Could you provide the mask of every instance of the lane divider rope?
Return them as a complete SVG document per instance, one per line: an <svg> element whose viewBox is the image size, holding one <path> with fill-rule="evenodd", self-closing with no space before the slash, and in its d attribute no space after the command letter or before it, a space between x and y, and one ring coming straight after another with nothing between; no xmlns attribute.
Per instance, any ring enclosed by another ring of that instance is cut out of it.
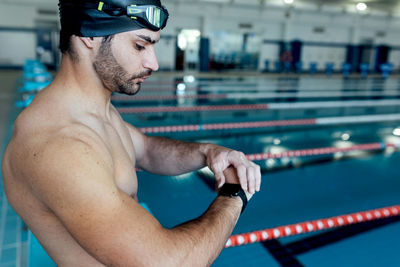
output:
<svg viewBox="0 0 400 267"><path fill-rule="evenodd" d="M318 108L330 108L353 107L367 107L390 106L400 106L400 100L394 100L372 101L369 100L365 101L347 101L345 102L339 101L306 102L288 103L254 104L244 105L214 105L194 106L178 107L174 106L156 107L123 108L116 109L122 114L150 113L165 112L181 112L204 111L215 111L238 110L282 110L295 109Z"/></svg>
<svg viewBox="0 0 400 267"><path fill-rule="evenodd" d="M231 86L240 85L244 85L253 84L258 85L258 83L253 81L240 81L229 79L225 81L206 81L198 80L196 84L198 86L226 86L227 84ZM148 80L143 86L166 86L171 87L171 85L177 85L183 83L187 85L193 82L186 82L182 79L178 80L179 81L173 80ZM307 83L307 82L313 85L316 83L326 83L326 78L319 80L317 76L317 79L312 77L312 83L310 83L311 79L306 79L302 78L302 82ZM282 86L282 82L277 80L265 79L261 80L267 82L262 85ZM343 80L344 79L329 78L330 84L337 85L335 84L343 85ZM357 80L357 83L360 83L362 85L367 85L372 84L367 80ZM382 85L387 81L381 81L373 81L373 85ZM352 81L346 81L344 84L352 85L355 83ZM285 84L284 86L291 86L292 84L296 84L296 82L289 82L288 85ZM393 79L391 80L394 82L397 80Z"/></svg>
<svg viewBox="0 0 400 267"><path fill-rule="evenodd" d="M226 243L225 248L245 245L285 237L307 233L330 229L370 221L386 218L397 216L400 214L400 205L377 209L332 217L331 218L321 219L294 224L272 228L246 233L231 236Z"/></svg>
<svg viewBox="0 0 400 267"><path fill-rule="evenodd" d="M296 150L292 150L279 153L269 153L247 154L246 158L251 161L258 161L270 159L290 158L299 157L305 157L322 155L326 155L338 153L343 153L364 151L383 150L388 148L392 148L396 149L400 148L400 143L396 144L388 143L378 142L376 143L362 144L346 147L341 148L337 147L332 147L316 148ZM140 169L136 169L137 171L141 171Z"/></svg>
<svg viewBox="0 0 400 267"><path fill-rule="evenodd" d="M282 86L278 85L268 86L261 86L244 84L242 87L234 87L235 85L224 85L201 87L196 86L194 87L186 87L185 92L195 92L199 91L204 92L246 92L250 91L261 92L288 92L295 91L293 92L304 91L321 91L321 85L306 85L298 87L294 86ZM350 87L351 85L347 87L342 87L342 84L337 87L332 87L324 88L324 91L348 91L346 92L355 91L353 92L362 91L394 90L398 89L398 85L388 86L379 86L374 85L370 86ZM176 92L178 88L174 87L144 87L141 89L145 92Z"/></svg>
<svg viewBox="0 0 400 267"><path fill-rule="evenodd" d="M370 123L394 121L400 121L400 114L386 114L382 115L349 116L318 118L304 119L286 120L264 121L249 122L229 123L202 124L196 125L183 125L167 126L147 127L137 128L144 133L162 133L199 131L218 130L235 129L281 127L293 126L320 125L352 124L365 123Z"/></svg>
<svg viewBox="0 0 400 267"><path fill-rule="evenodd" d="M253 161L257 161L271 159L286 158L301 157L321 155L333 154L341 152L344 153L349 152L362 151L383 150L387 148L400 148L400 143L396 145L397 144L379 142L379 143L362 144L346 147L341 148L337 147L332 147L318 148L297 150L287 151L280 153L270 153L250 154L246 155L247 159Z"/></svg>
<svg viewBox="0 0 400 267"><path fill-rule="evenodd" d="M132 96L113 96L112 95L111 100L124 101L134 101L157 100L166 100L187 99L224 99L228 98L228 94L212 94L214 95L205 94L203 95L181 95L183 96L177 95L152 95Z"/></svg>
<svg viewBox="0 0 400 267"><path fill-rule="evenodd" d="M255 104L253 105L219 105L209 106L211 105L204 106L182 107L153 107L131 108L118 108L117 110L122 114L146 113L167 112L176 112L199 111L212 111L235 110L256 110L265 109L265 110L269 109L269 104ZM400 100L399 103L400 105Z"/></svg>
<svg viewBox="0 0 400 267"><path fill-rule="evenodd" d="M211 94L191 95L187 94L179 95L152 95L130 96L113 95L110 100L117 101L128 102L147 101L176 100L179 99L255 99L288 98L326 98L349 97L396 97L400 96L400 92L397 90L387 90L380 92L372 91L364 92L328 92L324 91L316 92L308 92L286 93L239 93L217 94Z"/></svg>
<svg viewBox="0 0 400 267"><path fill-rule="evenodd" d="M152 127L138 128L144 133L150 133L177 132L200 131L214 130L233 129L258 128L270 127L283 126L306 125L316 125L316 119L301 119L299 120L291 120L269 121L248 122L236 123L224 123L212 124L192 125L172 126L168 126Z"/></svg>

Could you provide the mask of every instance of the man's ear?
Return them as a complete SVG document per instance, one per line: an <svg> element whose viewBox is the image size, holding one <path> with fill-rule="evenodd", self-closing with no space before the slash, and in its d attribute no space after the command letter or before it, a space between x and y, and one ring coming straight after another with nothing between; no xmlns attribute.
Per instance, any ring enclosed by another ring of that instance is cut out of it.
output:
<svg viewBox="0 0 400 267"><path fill-rule="evenodd" d="M84 45L89 49L91 49L95 48L96 44L95 38L91 37L79 37L79 38Z"/></svg>

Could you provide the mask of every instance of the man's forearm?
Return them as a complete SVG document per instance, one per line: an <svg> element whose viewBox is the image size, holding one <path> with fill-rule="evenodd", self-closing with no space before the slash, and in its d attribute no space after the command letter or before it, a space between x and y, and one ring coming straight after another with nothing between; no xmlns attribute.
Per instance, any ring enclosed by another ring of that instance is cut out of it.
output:
<svg viewBox="0 0 400 267"><path fill-rule="evenodd" d="M178 175L196 170L205 166L206 166L206 155L209 144L193 143L179 141L161 137L148 137L145 144L146 150L146 156L138 163L139 167L150 172L163 175Z"/></svg>
<svg viewBox="0 0 400 267"><path fill-rule="evenodd" d="M171 235L178 240L176 240L176 249L179 255L177 264L180 266L210 266L215 260L223 249L235 226L240 215L242 207L242 200L239 198L220 197L220 196L212 203L207 211L199 218L179 226L171 230Z"/></svg>

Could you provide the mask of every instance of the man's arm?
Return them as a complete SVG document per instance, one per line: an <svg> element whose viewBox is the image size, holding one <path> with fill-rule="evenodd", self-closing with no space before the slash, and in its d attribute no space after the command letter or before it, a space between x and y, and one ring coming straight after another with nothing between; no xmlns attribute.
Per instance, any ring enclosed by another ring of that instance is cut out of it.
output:
<svg viewBox="0 0 400 267"><path fill-rule="evenodd" d="M147 136L144 138L145 142L145 155L137 162L139 167L157 174L174 176L190 172L207 166L207 155L208 151L211 147L211 144L195 143L180 141L162 137L149 137Z"/></svg>
<svg viewBox="0 0 400 267"><path fill-rule="evenodd" d="M76 139L62 137L48 143L45 149L36 156L34 161L29 162L29 172L32 176L32 187L37 197L53 211L76 241L89 253L99 261L108 266L209 266L219 254L230 235L238 219L242 205L241 199L237 198L217 197L208 210L200 218L172 229L163 228L158 221L135 201L116 186L112 160L103 147L99 146L99 142L83 142ZM228 177L236 178L233 171Z"/></svg>
<svg viewBox="0 0 400 267"><path fill-rule="evenodd" d="M242 188L246 191L253 193L260 190L261 180L261 176L260 167L247 159L243 153L230 149L212 144L194 143L179 141L161 137L150 137L143 134L135 128L127 123L136 151L136 166L152 173L164 175L177 175L190 172L208 166L214 173L220 188L225 182L224 170L230 166L234 166L237 172Z"/></svg>

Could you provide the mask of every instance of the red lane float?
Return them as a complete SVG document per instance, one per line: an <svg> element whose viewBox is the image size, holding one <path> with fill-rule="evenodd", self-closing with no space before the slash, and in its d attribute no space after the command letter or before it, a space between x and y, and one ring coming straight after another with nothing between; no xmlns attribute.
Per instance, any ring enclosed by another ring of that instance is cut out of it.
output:
<svg viewBox="0 0 400 267"><path fill-rule="evenodd" d="M177 95L154 95L134 96L112 96L111 98L112 100L123 101L128 101L159 100L166 100L187 99L224 99L228 98L228 94L217 94L209 95L203 94L205 95L185 95L181 96Z"/></svg>
<svg viewBox="0 0 400 267"><path fill-rule="evenodd" d="M307 102L296 102L261 104L237 105L215 105L193 106L178 107L174 106L168 106L160 107L156 106L150 107L126 108L118 108L118 111L122 114L148 113L167 112L180 112L203 111L215 111L238 110L283 110L317 108L334 108L357 107L369 107L392 106L400 106L400 100L365 100L363 101L329 101Z"/></svg>
<svg viewBox="0 0 400 267"><path fill-rule="evenodd" d="M225 246L226 248L256 243L279 238L313 232L323 230L331 229L343 226L381 219L397 216L400 214L400 205L367 211L337 216L329 218L310 221L267 229L231 236L228 240Z"/></svg>
<svg viewBox="0 0 400 267"><path fill-rule="evenodd" d="M376 97L374 96L383 97L397 97L400 95L397 90L387 90L383 92L369 91L346 92L338 91L331 92L323 91L302 92L292 93L275 93L270 92L250 93L237 93L215 94L208 94L192 95L188 94L176 95L154 95L132 96L124 96L118 95L112 96L112 100L133 102L140 101L151 101L166 100L189 99L265 99L288 98L296 98L294 99L309 98L319 99L326 98L351 97Z"/></svg>
<svg viewBox="0 0 400 267"><path fill-rule="evenodd" d="M233 129L256 128L270 127L283 126L308 125L316 125L316 119L300 119L298 120L291 120L269 121L254 122L232 123L206 124L200 125L194 125L172 126L148 127L142 128L138 128L144 133L154 133L177 132L197 131L208 130L214 130Z"/></svg>
<svg viewBox="0 0 400 267"><path fill-rule="evenodd" d="M268 104L255 104L251 105L224 105L212 106L208 105L204 106L186 107L154 107L132 108L119 108L118 111L122 114L145 113L169 112L177 112L200 111L212 111L235 110L266 110L269 108Z"/></svg>
<svg viewBox="0 0 400 267"><path fill-rule="evenodd" d="M350 116L334 117L329 117L305 119L287 120L263 121L250 122L232 123L205 124L195 125L162 126L139 128L143 133L154 133L177 132L197 131L214 130L236 129L255 128L281 127L305 125L329 125L348 124L371 123L377 123L393 121L400 121L400 114L383 114L381 115Z"/></svg>
<svg viewBox="0 0 400 267"><path fill-rule="evenodd" d="M341 152L344 153L348 152L365 151L379 150L383 150L390 147L392 148L396 148L400 147L400 144L396 145L397 144L385 143L371 143L369 144L364 144L352 146L344 148L331 147L319 148L308 149L288 151L276 154L270 153L250 154L246 155L246 158L251 161L257 161L271 159L285 158L302 157L333 154Z"/></svg>
<svg viewBox="0 0 400 267"><path fill-rule="evenodd" d="M382 150L389 147L396 147L396 145L388 143L387 144L383 143L372 143L368 144L364 144L347 147L343 148L333 147L320 148L299 150L287 151L280 153L275 154L269 153L254 154L246 155L247 159L254 161L270 159L300 157L322 155L333 154L341 152L343 153L348 152L361 151Z"/></svg>
<svg viewBox="0 0 400 267"><path fill-rule="evenodd" d="M186 87L185 92L197 92L199 91L211 93L216 92L247 92L250 90L257 92L288 92L307 91L321 91L321 86L309 86L301 88L291 87L293 86L283 87L274 86L256 87L252 86L234 87L238 85L227 86L221 86L212 88L208 87L203 89L197 86ZM384 88L359 88L343 87L345 88L338 87L334 87L324 88L324 91L338 91L355 92L377 90L395 90L399 88L396 86L388 86ZM147 92L166 92L175 93L177 90L177 86L173 87L142 87L142 91Z"/></svg>

